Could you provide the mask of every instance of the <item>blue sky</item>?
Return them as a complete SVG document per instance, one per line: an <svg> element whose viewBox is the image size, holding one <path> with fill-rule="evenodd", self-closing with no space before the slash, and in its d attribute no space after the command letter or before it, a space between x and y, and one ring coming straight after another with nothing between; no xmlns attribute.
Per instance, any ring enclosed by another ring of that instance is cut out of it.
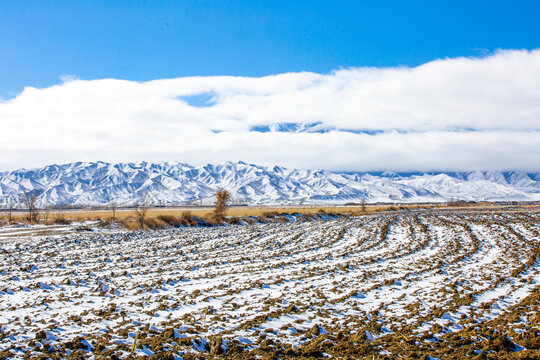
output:
<svg viewBox="0 0 540 360"><path fill-rule="evenodd" d="M540 47L540 1L245 1L47 1L1 0L0 5L0 98L13 98L26 86L45 87L59 83L62 76L72 75L82 79L114 78L141 81L163 78L216 75L259 76L289 72L308 71L324 73L343 67L357 67L416 66L434 59L461 56L480 56L498 49L532 49Z"/></svg>

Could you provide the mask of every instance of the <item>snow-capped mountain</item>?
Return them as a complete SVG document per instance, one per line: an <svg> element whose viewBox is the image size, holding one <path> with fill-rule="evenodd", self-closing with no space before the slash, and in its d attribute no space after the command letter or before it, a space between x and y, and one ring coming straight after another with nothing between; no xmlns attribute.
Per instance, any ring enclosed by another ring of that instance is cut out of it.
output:
<svg viewBox="0 0 540 360"><path fill-rule="evenodd" d="M540 201L540 173L510 172L403 173L386 172L382 173L343 173L320 170L294 170L276 166L272 168L238 162L196 167L180 162L138 163L77 162L63 165L52 165L37 169L0 172L0 205L5 206L9 203L21 204L25 193L32 192L38 196L39 207L54 206L102 206L114 202L120 206L137 204L143 196L153 205L185 205L192 204L209 205L213 202L216 189L223 188L229 190L234 204L340 204L365 200L369 202L443 202L452 199L485 201Z"/></svg>

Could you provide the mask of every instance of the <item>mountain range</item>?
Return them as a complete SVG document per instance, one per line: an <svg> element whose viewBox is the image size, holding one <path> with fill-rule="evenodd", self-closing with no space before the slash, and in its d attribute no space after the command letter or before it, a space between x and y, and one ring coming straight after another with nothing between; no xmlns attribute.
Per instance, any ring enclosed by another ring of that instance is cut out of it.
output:
<svg viewBox="0 0 540 360"><path fill-rule="evenodd" d="M453 199L472 201L540 201L540 172L530 173L520 171L500 172L477 171L469 172L383 173L335 172L323 170L295 170L277 166L269 167L247 164L242 161L196 167L185 163L175 162L147 163L113 163L99 162L79 162L60 165L51 165L36 169L0 172L0 206L7 206L10 202L20 207L23 203L24 194L31 192L37 196L37 202L39 207L58 206L86 207L91 206L106 206L113 202L120 206L136 205L144 197L149 204L166 206L181 205L212 205L217 189L226 189L232 194L232 203L249 205L334 204L357 203L364 200L369 203L380 202L388 203L443 202Z"/></svg>

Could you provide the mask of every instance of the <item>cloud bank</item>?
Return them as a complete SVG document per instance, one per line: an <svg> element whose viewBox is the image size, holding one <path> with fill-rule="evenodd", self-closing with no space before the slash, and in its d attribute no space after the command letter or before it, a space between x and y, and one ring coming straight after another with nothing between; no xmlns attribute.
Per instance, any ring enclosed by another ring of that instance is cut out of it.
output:
<svg viewBox="0 0 540 360"><path fill-rule="evenodd" d="M0 170L76 161L181 161L196 165L237 160L266 165L279 165L297 168L323 168L331 170L365 171L514 170L540 171L540 50L527 51L501 51L484 58L458 58L437 60L415 67L341 69L326 75L306 72L280 74L256 78L227 76L193 77L136 82L116 79L87 80L65 77L61 84L42 89L28 87L12 100L0 102L1 141Z"/></svg>

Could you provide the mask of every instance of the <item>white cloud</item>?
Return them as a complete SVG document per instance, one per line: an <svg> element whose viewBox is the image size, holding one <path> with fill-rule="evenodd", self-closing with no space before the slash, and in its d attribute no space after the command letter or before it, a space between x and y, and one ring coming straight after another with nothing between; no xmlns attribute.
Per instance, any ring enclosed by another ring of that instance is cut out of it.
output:
<svg viewBox="0 0 540 360"><path fill-rule="evenodd" d="M343 69L329 74L291 73L255 78L218 76L156 80L142 83L111 79L85 81L69 75L61 84L43 89L28 87L14 99L0 103L0 124L2 128L0 170L84 160L125 161L165 161L174 160L198 164L231 160L238 160L269 165L277 164L299 168L324 168L338 170L520 170L539 171L540 160L540 50L529 51L500 51L485 58L463 58L436 60L417 67ZM251 132L254 126L263 127L279 123L319 123L324 133ZM209 93L213 106L192 107L183 97Z"/></svg>

